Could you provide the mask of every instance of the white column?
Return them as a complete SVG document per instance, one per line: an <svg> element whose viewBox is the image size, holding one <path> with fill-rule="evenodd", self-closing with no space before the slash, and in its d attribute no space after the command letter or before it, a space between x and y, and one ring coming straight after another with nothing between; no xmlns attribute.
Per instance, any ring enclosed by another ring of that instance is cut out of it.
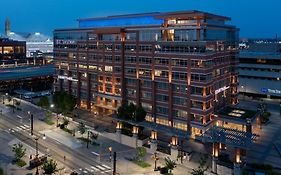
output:
<svg viewBox="0 0 281 175"><path fill-rule="evenodd" d="M216 174L217 174L217 164L218 158L213 156L212 157L212 172Z"/></svg>
<svg viewBox="0 0 281 175"><path fill-rule="evenodd" d="M241 168L241 167L240 163L234 163L234 167L233 172L234 175L242 175Z"/></svg>

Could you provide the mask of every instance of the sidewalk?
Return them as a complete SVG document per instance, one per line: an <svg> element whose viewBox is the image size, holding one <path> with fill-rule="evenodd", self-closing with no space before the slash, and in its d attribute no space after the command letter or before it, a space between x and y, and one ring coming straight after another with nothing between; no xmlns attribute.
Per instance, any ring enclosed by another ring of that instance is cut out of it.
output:
<svg viewBox="0 0 281 175"><path fill-rule="evenodd" d="M155 160L151 159L152 154L147 153L146 158L145 156L145 161L151 165L151 166L147 168L143 168L127 160L128 157L136 157L136 150L132 148L106 138L102 136L102 133L100 133L97 140L94 141L100 145L93 145L89 144L89 149L86 148L86 143L81 141L79 143L83 145L78 147L72 148L84 155L87 155L109 166L113 166L109 161L110 154L108 148L112 146L112 152L117 151L117 172L120 174L129 175L133 174L138 175L153 175L160 174L159 171L157 172L154 171L154 161ZM178 160L178 164L173 172L177 175L185 175L192 171L192 169L198 167L198 161L200 157L194 154L191 162L184 160L182 165ZM67 140L72 139L71 143L72 142L77 142L78 138L83 136L76 131L75 137L68 133L58 128L49 132L55 132L60 136L60 143L65 145L69 147L70 145L67 144L66 138L67 136ZM160 159L156 165L164 167L164 158L169 155L159 153ZM70 121L67 127L70 131L76 128L78 124L75 122ZM84 134L85 139L87 134ZM51 136L48 133L47 136ZM51 137L54 139L56 138ZM210 164L210 162L207 163Z"/></svg>

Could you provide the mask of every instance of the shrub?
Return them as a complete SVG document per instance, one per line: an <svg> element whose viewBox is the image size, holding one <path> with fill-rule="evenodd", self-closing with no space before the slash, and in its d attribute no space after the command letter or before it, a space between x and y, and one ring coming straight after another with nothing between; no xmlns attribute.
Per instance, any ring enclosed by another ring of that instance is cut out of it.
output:
<svg viewBox="0 0 281 175"><path fill-rule="evenodd" d="M24 167L26 164L26 162L22 160L18 160L16 163L16 165L20 167Z"/></svg>
<svg viewBox="0 0 281 175"><path fill-rule="evenodd" d="M132 162L143 168L146 168L151 166L151 165L144 161L141 161L135 160Z"/></svg>

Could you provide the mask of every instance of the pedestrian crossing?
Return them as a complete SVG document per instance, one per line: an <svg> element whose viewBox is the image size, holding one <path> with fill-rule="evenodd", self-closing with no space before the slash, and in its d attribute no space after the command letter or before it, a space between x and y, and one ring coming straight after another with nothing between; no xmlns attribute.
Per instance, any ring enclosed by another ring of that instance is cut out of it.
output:
<svg viewBox="0 0 281 175"><path fill-rule="evenodd" d="M17 126L13 128L9 128L11 129L6 130L6 132L11 133L25 131L29 131L30 130L30 126L25 124L26 125Z"/></svg>
<svg viewBox="0 0 281 175"><path fill-rule="evenodd" d="M112 172L112 170L110 166L103 164L99 164L101 165L93 165L89 167L84 168L80 168L74 171L81 175L88 174L98 173L103 174Z"/></svg>

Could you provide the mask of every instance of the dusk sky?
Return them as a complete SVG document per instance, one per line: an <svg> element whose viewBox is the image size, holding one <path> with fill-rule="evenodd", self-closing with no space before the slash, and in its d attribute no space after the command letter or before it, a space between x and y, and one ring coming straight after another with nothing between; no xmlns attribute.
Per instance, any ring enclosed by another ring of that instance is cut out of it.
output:
<svg viewBox="0 0 281 175"><path fill-rule="evenodd" d="M117 0L8 0L5 1L1 1L0 20L1 28L0 33L4 33L4 22L7 16L10 18L12 26L12 31L21 32L40 32L48 35L52 35L52 30L60 28L70 28L78 26L76 19L81 18L104 16L120 14L124 14L148 12L157 12L188 10L200 10L221 15L232 17L230 24L236 25L240 30L240 37L253 37L257 38L266 37L275 37L275 32L281 37L281 24L280 20L281 14L281 0L194 0Z"/></svg>

